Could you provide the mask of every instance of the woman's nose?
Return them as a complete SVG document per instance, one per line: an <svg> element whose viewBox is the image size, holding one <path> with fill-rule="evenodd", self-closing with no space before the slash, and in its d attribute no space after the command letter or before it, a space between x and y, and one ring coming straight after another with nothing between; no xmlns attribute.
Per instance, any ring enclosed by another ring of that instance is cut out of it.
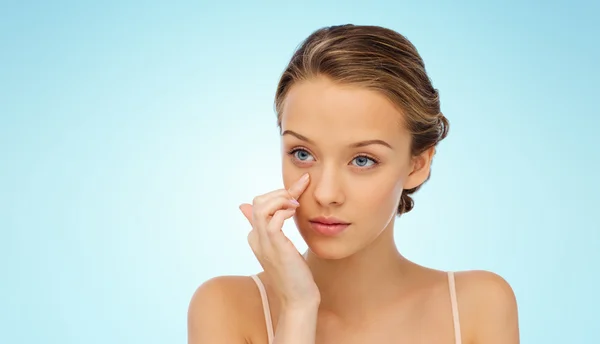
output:
<svg viewBox="0 0 600 344"><path fill-rule="evenodd" d="M339 172L332 168L324 169L316 173L311 173L312 186L314 187L313 195L315 199L320 205L325 207L344 203L345 197L343 190L343 181Z"/></svg>

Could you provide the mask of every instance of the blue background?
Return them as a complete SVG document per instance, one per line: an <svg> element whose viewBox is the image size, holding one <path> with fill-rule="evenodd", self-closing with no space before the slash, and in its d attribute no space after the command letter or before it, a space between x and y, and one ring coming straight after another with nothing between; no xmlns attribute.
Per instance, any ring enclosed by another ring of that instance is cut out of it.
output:
<svg viewBox="0 0 600 344"><path fill-rule="evenodd" d="M599 4L590 2L447 1L299 2L246 2L58 1L2 1L0 8L0 343L181 343L186 341L186 311L194 288L210 277L226 274L252 274L260 268L247 244L248 225L236 206L262 193L281 187L279 140L272 103L277 81L295 47L312 31L323 26L348 23L382 25L401 32L416 45L442 98L442 109L451 122L450 136L439 146L430 182L416 195L416 208L397 222L397 242L403 254L421 264L446 270L485 269L497 272L509 280L518 297L522 343L598 343L598 266L600 254L598 215L600 184L598 87L600 52ZM286 223L286 231L300 248L305 248L298 234Z"/></svg>

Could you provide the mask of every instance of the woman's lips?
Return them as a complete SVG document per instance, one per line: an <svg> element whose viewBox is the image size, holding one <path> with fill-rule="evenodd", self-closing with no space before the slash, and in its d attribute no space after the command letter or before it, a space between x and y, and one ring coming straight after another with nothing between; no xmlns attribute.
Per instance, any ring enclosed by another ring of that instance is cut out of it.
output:
<svg viewBox="0 0 600 344"><path fill-rule="evenodd" d="M348 223L325 223L317 221L309 221L312 228L319 234L326 236L334 236L339 234L345 230L350 224Z"/></svg>

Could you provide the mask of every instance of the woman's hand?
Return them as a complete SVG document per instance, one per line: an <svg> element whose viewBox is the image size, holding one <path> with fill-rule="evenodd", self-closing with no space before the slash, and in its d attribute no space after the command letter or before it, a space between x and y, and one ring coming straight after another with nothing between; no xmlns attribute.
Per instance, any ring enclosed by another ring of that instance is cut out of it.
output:
<svg viewBox="0 0 600 344"><path fill-rule="evenodd" d="M315 283L312 274L303 257L289 239L282 233L282 227L285 220L291 218L299 206L297 200L306 189L309 183L309 175L306 174L287 190L283 189L274 191L257 197L253 200L253 204L241 204L240 209L253 227L248 236L248 241L254 253L274 287L275 291L280 299L284 308L289 310L305 308L309 306L317 306L320 301L320 296L318 288Z"/></svg>

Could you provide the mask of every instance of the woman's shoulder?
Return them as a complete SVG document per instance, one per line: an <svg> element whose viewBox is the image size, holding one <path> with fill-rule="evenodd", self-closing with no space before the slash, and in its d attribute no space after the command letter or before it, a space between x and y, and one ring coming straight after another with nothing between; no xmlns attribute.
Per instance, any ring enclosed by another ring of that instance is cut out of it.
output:
<svg viewBox="0 0 600 344"><path fill-rule="evenodd" d="M516 306L516 298L513 289L506 279L494 272L485 270L466 270L464 271L458 271L454 272L456 289L458 297L467 303L471 302L482 307L512 307Z"/></svg>
<svg viewBox="0 0 600 344"><path fill-rule="evenodd" d="M188 336L193 337L210 329L211 333L219 334L226 333L230 337L226 338L219 337L219 340L229 340L233 341L242 340L252 335L253 330L256 326L257 316L262 310L260 295L256 285L251 276L227 275L210 278L202 283L194 292L191 298L188 309Z"/></svg>
<svg viewBox="0 0 600 344"><path fill-rule="evenodd" d="M260 305L260 295L255 283L251 276L233 275L224 275L211 278L202 283L195 291L192 296L189 307L189 312L203 311L203 313L222 312L231 312L231 314L242 314L238 311L242 308Z"/></svg>
<svg viewBox="0 0 600 344"><path fill-rule="evenodd" d="M516 297L512 287L505 278L494 272L483 270L454 271L455 286L460 317L465 320L462 324L469 327L463 330L472 334L480 342L499 333L508 338L518 338L518 317Z"/></svg>
<svg viewBox="0 0 600 344"><path fill-rule="evenodd" d="M249 292L255 288L255 284L250 276L234 275L224 275L210 278L201 284L195 291L191 300L207 298L216 300L221 299L222 302L240 301L236 299L243 299L247 298Z"/></svg>

